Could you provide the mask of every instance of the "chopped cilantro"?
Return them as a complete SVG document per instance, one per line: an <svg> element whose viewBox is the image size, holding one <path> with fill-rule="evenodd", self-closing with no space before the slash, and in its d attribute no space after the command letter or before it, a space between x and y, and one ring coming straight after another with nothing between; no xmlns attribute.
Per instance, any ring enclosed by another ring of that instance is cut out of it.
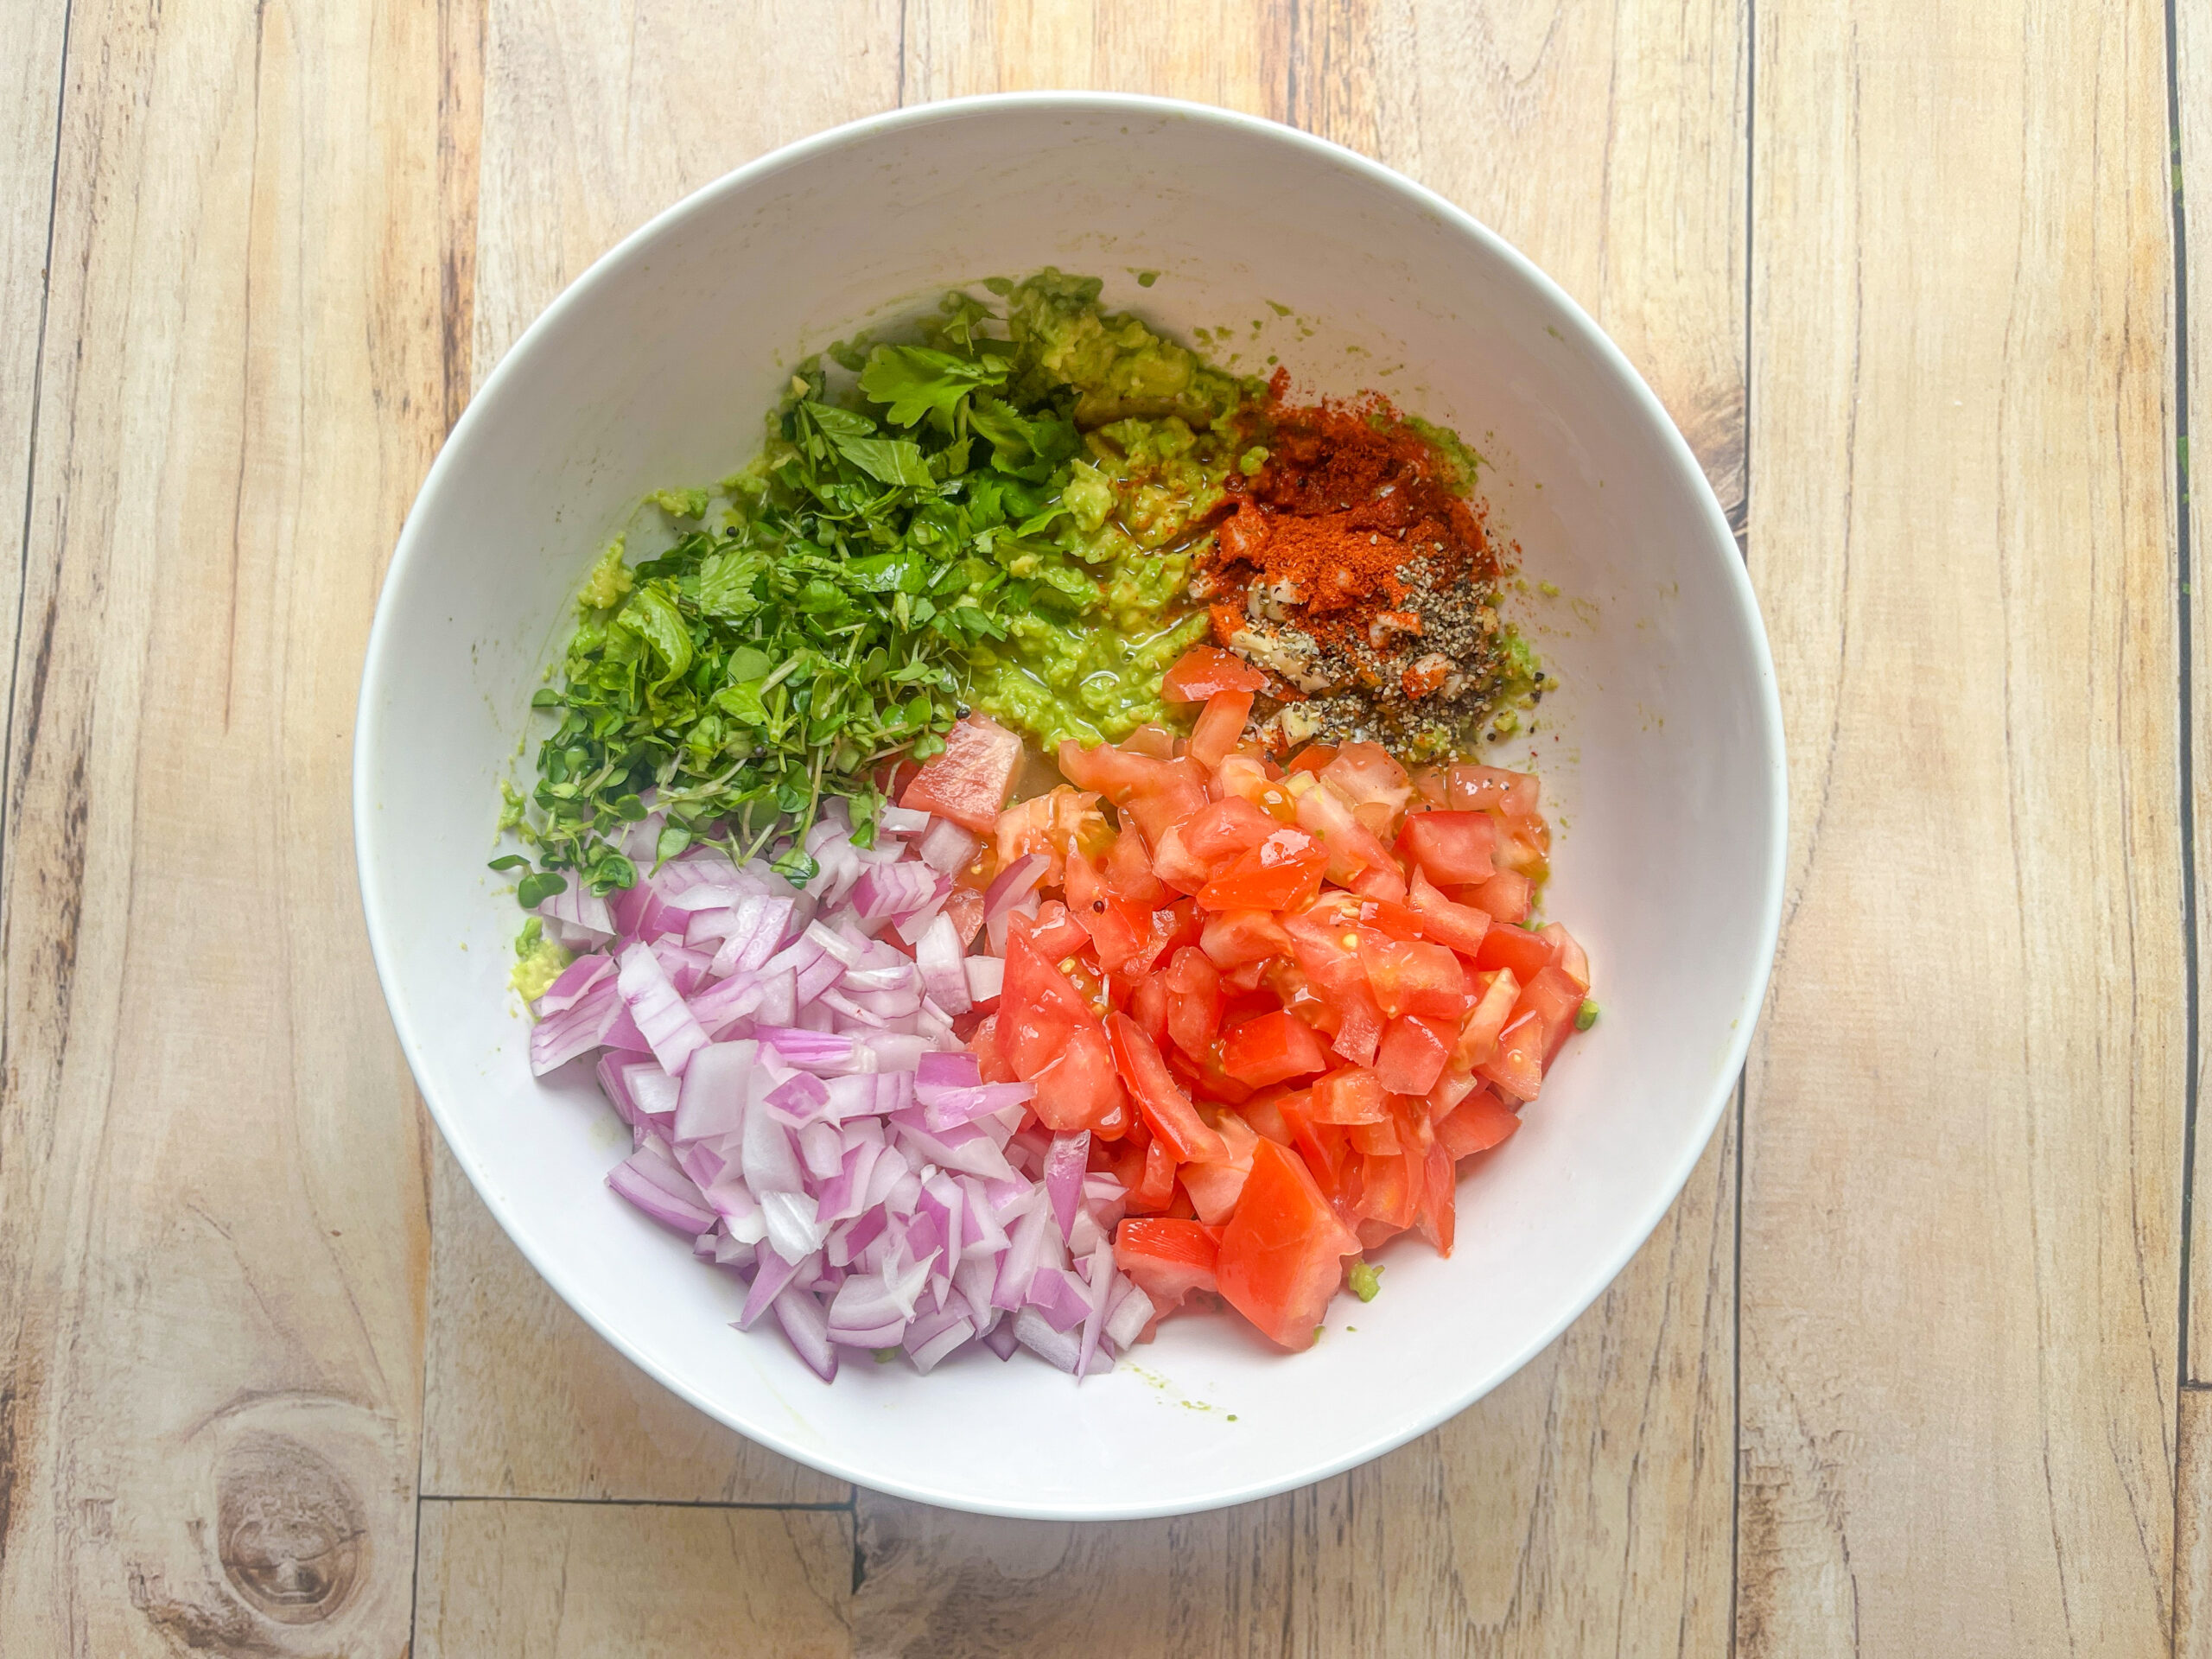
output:
<svg viewBox="0 0 2212 1659"><path fill-rule="evenodd" d="M1349 1285L1354 1294L1363 1303L1373 1301L1379 1291L1382 1268L1362 1260L1354 1262L1349 1272Z"/></svg>

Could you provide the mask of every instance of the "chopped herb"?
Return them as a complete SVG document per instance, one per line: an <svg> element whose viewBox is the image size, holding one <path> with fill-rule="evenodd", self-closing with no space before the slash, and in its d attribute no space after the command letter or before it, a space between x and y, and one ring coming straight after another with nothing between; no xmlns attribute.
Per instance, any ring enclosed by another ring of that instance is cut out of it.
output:
<svg viewBox="0 0 2212 1659"><path fill-rule="evenodd" d="M1586 998L1580 1006L1575 1020L1575 1029L1579 1032L1586 1032L1593 1027L1599 1019L1600 1012L1599 1006L1594 1000Z"/></svg>
<svg viewBox="0 0 2212 1659"><path fill-rule="evenodd" d="M1362 1260L1354 1262L1349 1272L1349 1285L1354 1294L1363 1303L1373 1301L1379 1291L1381 1274L1383 1269Z"/></svg>

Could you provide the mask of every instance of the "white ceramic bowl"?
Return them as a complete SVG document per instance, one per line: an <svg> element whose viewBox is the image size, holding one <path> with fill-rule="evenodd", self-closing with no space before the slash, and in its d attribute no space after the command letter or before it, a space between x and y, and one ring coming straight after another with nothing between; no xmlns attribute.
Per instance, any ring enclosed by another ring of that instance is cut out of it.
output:
<svg viewBox="0 0 2212 1659"><path fill-rule="evenodd" d="M839 1477L929 1503L1015 1516L1101 1520L1190 1511L1272 1494L1374 1458L1463 1409L1536 1354L1604 1289L1657 1223L1708 1141L1743 1061L1776 939L1785 834L1779 705L1756 604L1726 524L1690 451L1629 363L1569 298L1516 251L1437 196L1347 151L1273 124L1193 105L1047 93L941 104L842 127L747 165L659 216L598 262L518 341L457 424L409 518L378 608L359 707L354 782L359 868L376 963L413 1073L450 1147L493 1213L552 1287L619 1350L688 1400L754 1440ZM1107 301L1178 331L1227 325L1245 367L1277 354L1303 386L1340 394L1373 386L1460 432L1492 463L1483 489L1558 601L1532 601L1527 620L1566 689L1546 701L1534 753L1560 836L1548 911L1586 941L1605 1017L1569 1051L1517 1136L1461 1184L1458 1249L1447 1262L1410 1238L1389 1249L1384 1292L1370 1306L1342 1296L1316 1349L1285 1357L1224 1318L1178 1319L1112 1374L1077 1385L1040 1363L974 1354L923 1378L902 1365L849 1364L825 1387L769 1327L733 1332L741 1288L603 1186L627 1139L587 1076L530 1077L524 1015L505 983L518 911L489 871L497 799L583 570L646 489L718 479L757 448L760 416L796 359L861 325L927 308L946 285L1051 265L1105 277Z"/></svg>

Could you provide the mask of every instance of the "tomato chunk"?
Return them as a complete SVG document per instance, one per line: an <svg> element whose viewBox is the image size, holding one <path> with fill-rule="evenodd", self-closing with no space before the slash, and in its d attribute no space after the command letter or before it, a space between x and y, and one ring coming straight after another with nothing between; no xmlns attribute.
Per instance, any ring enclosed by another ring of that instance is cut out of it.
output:
<svg viewBox="0 0 2212 1659"><path fill-rule="evenodd" d="M1514 816L1531 816L1538 810L1541 783L1535 775L1479 765L1461 765L1449 767L1446 779L1452 808L1463 810L1490 810Z"/></svg>
<svg viewBox="0 0 2212 1659"><path fill-rule="evenodd" d="M1265 687L1265 675L1241 658L1217 647L1202 645L1192 647L1168 669L1161 679L1161 696L1169 702L1201 702L1223 691L1257 692Z"/></svg>
<svg viewBox="0 0 2212 1659"><path fill-rule="evenodd" d="M945 734L944 751L928 760L899 798L902 806L944 817L981 836L991 833L1004 806L1022 755L1021 738L985 715L971 713Z"/></svg>
<svg viewBox="0 0 2212 1659"><path fill-rule="evenodd" d="M1177 1047L1195 1060L1205 1058L1220 1033L1222 1003L1218 971L1203 951L1188 946L1177 950L1163 979L1168 995L1166 1024L1169 1036Z"/></svg>
<svg viewBox="0 0 2212 1659"><path fill-rule="evenodd" d="M1583 990L1567 973L1556 967L1547 967L1540 970L1522 989L1515 1010L1533 1012L1542 1024L1542 1065L1548 1070L1573 1031L1583 999Z"/></svg>
<svg viewBox="0 0 2212 1659"><path fill-rule="evenodd" d="M1474 885L1489 880L1494 873L1492 853L1496 842L1496 821L1481 812L1429 811L1408 817L1401 843L1431 881L1447 886Z"/></svg>
<svg viewBox="0 0 2212 1659"><path fill-rule="evenodd" d="M1353 1066L1333 1071L1313 1085L1311 1111L1314 1122L1349 1125L1384 1122L1388 1114L1387 1091L1381 1079L1372 1069Z"/></svg>
<svg viewBox="0 0 2212 1659"><path fill-rule="evenodd" d="M1286 826L1277 828L1262 842L1215 874L1197 895L1200 908L1215 911L1245 910L1278 911L1309 901L1317 893L1328 858L1303 831Z"/></svg>
<svg viewBox="0 0 2212 1659"><path fill-rule="evenodd" d="M1201 949L1223 970L1290 953L1291 938L1267 911L1255 908L1225 911L1207 917L1201 938Z"/></svg>
<svg viewBox="0 0 2212 1659"><path fill-rule="evenodd" d="M1500 1033L1491 1058L1475 1067L1476 1074L1494 1084L1503 1094L1523 1102L1535 1098L1541 1088L1545 1034L1541 1020L1533 1010L1516 1013Z"/></svg>
<svg viewBox="0 0 2212 1659"><path fill-rule="evenodd" d="M1555 950L1550 940L1521 925L1498 925L1489 931L1476 955L1475 966L1481 969L1510 969L1524 984L1555 962Z"/></svg>
<svg viewBox="0 0 2212 1659"><path fill-rule="evenodd" d="M1175 1082L1153 1039L1122 1013L1109 1014L1107 1026L1117 1070L1154 1135L1166 1143L1178 1161L1222 1161L1227 1157L1227 1147L1219 1133L1206 1124Z"/></svg>
<svg viewBox="0 0 2212 1659"><path fill-rule="evenodd" d="M1252 692L1225 690L1215 693L1207 701L1189 739L1189 754L1199 763L1211 769L1239 744L1255 701Z"/></svg>
<svg viewBox="0 0 2212 1659"><path fill-rule="evenodd" d="M1467 1096L1459 1106L1435 1124L1436 1139L1455 1161L1502 1143L1522 1126L1520 1117L1491 1090L1484 1087Z"/></svg>
<svg viewBox="0 0 2212 1659"><path fill-rule="evenodd" d="M1493 923L1487 912L1453 901L1430 882L1417 866L1409 880L1409 904L1421 918L1424 936L1470 956L1477 952Z"/></svg>
<svg viewBox="0 0 2212 1659"><path fill-rule="evenodd" d="M1114 1241L1115 1262L1162 1312L1175 1306L1192 1291L1217 1292L1216 1275L1221 1230L1188 1220L1126 1217L1116 1228Z"/></svg>
<svg viewBox="0 0 2212 1659"><path fill-rule="evenodd" d="M1383 1088L1395 1094L1426 1096L1437 1083L1459 1034L1455 1027L1419 1015L1405 1014L1391 1020L1378 1047L1375 1071Z"/></svg>
<svg viewBox="0 0 2212 1659"><path fill-rule="evenodd" d="M1358 933L1357 955L1382 1013L1390 1018L1410 1013L1431 1014L1457 1021L1468 1007L1465 973L1458 958L1446 946L1393 939L1364 928Z"/></svg>
<svg viewBox="0 0 2212 1659"><path fill-rule="evenodd" d="M1123 1132L1128 1121L1126 1100L1105 1033L1094 1021L1061 1027L1058 1052L1034 1071L1030 1079L1037 1091L1032 1105L1040 1122L1058 1135L1090 1130L1109 1139Z"/></svg>
<svg viewBox="0 0 2212 1659"><path fill-rule="evenodd" d="M1071 741L1063 741L1056 756L1063 772L1081 789L1097 791L1134 819L1155 849L1168 826L1208 804L1200 770L1186 763L1164 760L1103 746L1086 750Z"/></svg>
<svg viewBox="0 0 2212 1659"><path fill-rule="evenodd" d="M1264 1138L1255 1144L1252 1166L1235 1213L1223 1232L1217 1255L1216 1273L1218 1292L1270 1339L1289 1351L1310 1347L1343 1275L1342 1258L1360 1248L1300 1160Z"/></svg>
<svg viewBox="0 0 2212 1659"><path fill-rule="evenodd" d="M1476 905L1499 923L1517 924L1525 919L1533 897L1533 883L1529 876L1501 870L1488 880L1471 889Z"/></svg>
<svg viewBox="0 0 2212 1659"><path fill-rule="evenodd" d="M1220 1067L1231 1077L1256 1089L1325 1070L1328 1064L1326 1050L1312 1029L1287 1013L1276 1011L1244 1022L1231 1029L1222 1039Z"/></svg>
<svg viewBox="0 0 2212 1659"><path fill-rule="evenodd" d="M1192 859L1209 867L1227 862L1258 847L1280 828L1278 822L1249 800L1232 795L1205 806L1175 827L1180 848Z"/></svg>

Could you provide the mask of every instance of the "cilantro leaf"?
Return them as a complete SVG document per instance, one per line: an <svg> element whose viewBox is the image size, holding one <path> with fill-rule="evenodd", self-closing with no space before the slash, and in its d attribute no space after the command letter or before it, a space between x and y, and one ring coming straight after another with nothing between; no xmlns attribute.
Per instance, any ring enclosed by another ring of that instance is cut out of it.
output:
<svg viewBox="0 0 2212 1659"><path fill-rule="evenodd" d="M960 401L978 388L1004 385L1008 365L996 359L972 359L927 347L878 346L860 374L860 390L871 402L887 406L887 418L894 426L912 427L934 414L948 424Z"/></svg>

